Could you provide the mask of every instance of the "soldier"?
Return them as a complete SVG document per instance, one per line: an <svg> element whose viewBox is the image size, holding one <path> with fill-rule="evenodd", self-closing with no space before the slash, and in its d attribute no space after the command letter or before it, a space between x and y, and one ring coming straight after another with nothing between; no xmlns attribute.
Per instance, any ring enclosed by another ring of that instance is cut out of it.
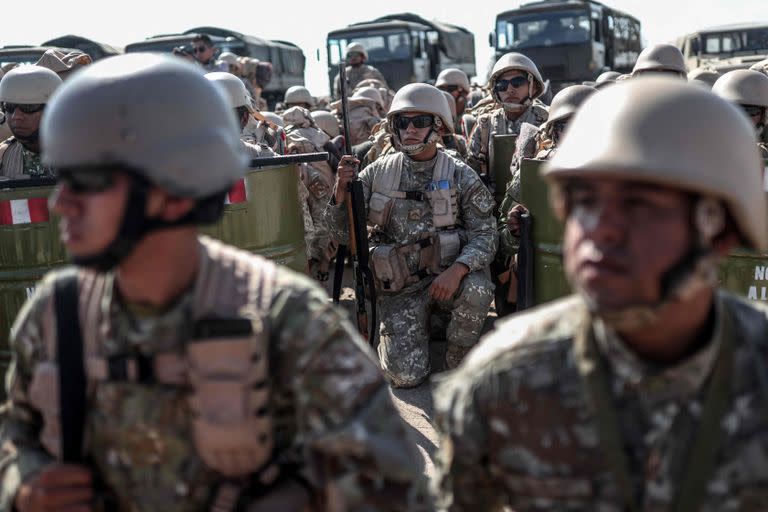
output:
<svg viewBox="0 0 768 512"><path fill-rule="evenodd" d="M348 65L346 69L346 74L349 90L354 90L360 82L366 79L375 79L388 87L387 81L378 69L365 63L368 58L368 54L365 48L359 43L350 43L346 49L346 61ZM334 85L333 90L334 98L340 98L341 92L339 81L339 74L334 78Z"/></svg>
<svg viewBox="0 0 768 512"><path fill-rule="evenodd" d="M366 88L365 90L359 91L350 97L348 102L349 110L350 140L350 144L354 146L362 143L368 140L375 126L382 121L381 110L383 104L378 91L372 88ZM341 99L331 104L333 110L340 118L342 108Z"/></svg>
<svg viewBox="0 0 768 512"><path fill-rule="evenodd" d="M241 142L249 157L252 158L274 156L274 151L263 141L258 142L254 139L243 134L243 131L253 117L254 110L252 106L252 100L247 92L244 84L239 78L228 72L211 72L204 76L219 87L220 87L234 112L235 118L241 130Z"/></svg>
<svg viewBox="0 0 768 512"><path fill-rule="evenodd" d="M286 110L296 106L301 107L310 111L313 110L315 104L315 100L306 87L302 86L291 86L286 91L284 98L284 107Z"/></svg>
<svg viewBox="0 0 768 512"><path fill-rule="evenodd" d="M617 79L621 76L621 73L614 71L607 71L600 74L595 81L594 87L597 89L601 89L614 83L616 83Z"/></svg>
<svg viewBox="0 0 768 512"><path fill-rule="evenodd" d="M489 113L480 115L469 139L468 164L480 174L488 183L492 183L490 168L493 162L493 136L497 134L519 134L522 123L528 123L538 127L547 119L547 106L535 100L544 92L544 83L537 67L528 57L518 53L507 53L495 63L489 82L492 90L492 96L499 107Z"/></svg>
<svg viewBox="0 0 768 512"><path fill-rule="evenodd" d="M461 135L452 131L449 131L447 127L444 127L444 133L442 133L442 139L441 143L451 155L460 160L466 163L467 153L467 143L465 138ZM454 127L457 126L456 104L454 96L450 93L446 91L442 91L450 110Z"/></svg>
<svg viewBox="0 0 768 512"><path fill-rule="evenodd" d="M311 115L314 120L316 125L328 135L332 139L334 139L342 134L338 119L334 115L327 111L323 110L311 111Z"/></svg>
<svg viewBox="0 0 768 512"><path fill-rule="evenodd" d="M452 95L456 112L456 118L454 121L457 133L465 137L468 135L463 120L467 102L467 98L471 91L469 79L466 74L462 70L455 68L449 68L441 71L436 80L435 86L440 89Z"/></svg>
<svg viewBox="0 0 768 512"><path fill-rule="evenodd" d="M711 89L714 84L721 76L717 70L707 67L699 67L688 72L687 79L697 85Z"/></svg>
<svg viewBox="0 0 768 512"><path fill-rule="evenodd" d="M43 123L43 162L60 169L60 181L50 202L61 219L62 238L75 266L47 275L21 311L12 331L13 358L3 416L0 508L22 512L60 510L262 511L271 510L420 510L418 454L409 439L372 354L322 292L302 276L198 234L197 224L214 222L221 216L225 193L247 168L236 124L222 94L191 65L168 57L134 53L97 62L68 81L52 101Z"/></svg>
<svg viewBox="0 0 768 512"><path fill-rule="evenodd" d="M520 216L528 211L520 202L520 166L525 158L549 159L554 155L570 120L585 100L596 92L596 88L584 85L574 85L563 89L555 95L549 109L549 118L541 127L537 128L530 125L523 125L520 136L516 142L516 149L511 165L512 179L499 208L499 251L492 267L493 275L497 278L496 287L495 303L498 316L502 317L515 312L517 300L517 263L516 258L520 240Z"/></svg>
<svg viewBox="0 0 768 512"><path fill-rule="evenodd" d="M87 54L80 51L74 51L66 53L54 48L47 50L36 63L36 65L48 68L55 72L62 80L66 80L76 69L89 65L93 62L92 58Z"/></svg>
<svg viewBox="0 0 768 512"><path fill-rule="evenodd" d="M768 120L766 112L768 111L768 76L757 71L741 69L728 72L718 79L712 88L712 92L741 108L746 113L754 127L760 151L763 158L768 160L768 146L760 139L763 135Z"/></svg>
<svg viewBox="0 0 768 512"><path fill-rule="evenodd" d="M228 71L228 63L216 59L217 48L214 45L211 38L206 34L196 34L192 41L192 49L195 60L208 72L223 71Z"/></svg>
<svg viewBox="0 0 768 512"><path fill-rule="evenodd" d="M13 136L0 143L0 179L19 179L53 177L54 172L40 161L40 150L39 127L42 114L50 97L62 82L56 73L44 67L33 65L25 65L13 69L4 75L0 83L0 104L7 124Z"/></svg>
<svg viewBox="0 0 768 512"><path fill-rule="evenodd" d="M447 329L446 366L454 368L478 339L493 297L493 287L485 272L495 252L497 241L492 212L494 199L473 170L437 147L441 126L452 128L450 112L441 91L428 84L408 84L397 92L388 115L388 125L397 151L378 160L364 169L359 176L363 186L369 226L373 227L371 263L377 290L379 325L379 359L386 375L394 387L413 387L421 383L430 373L429 350L429 316L433 305L450 311L451 319ZM345 195L346 185L353 177L357 159L345 157L338 169L334 197L326 212L330 228L339 241L346 239L348 222Z"/></svg>
<svg viewBox="0 0 768 512"><path fill-rule="evenodd" d="M383 82L372 78L370 79L366 79L358 83L356 88L353 93L358 89L365 87L374 87L379 93L384 105L384 112L388 112L395 93Z"/></svg>
<svg viewBox="0 0 768 512"><path fill-rule="evenodd" d="M716 288L718 262L740 243L764 251L768 246L768 216L752 129L742 114L712 93L668 78L643 78L617 84L589 98L571 123L569 133L542 174L551 182L554 209L565 222L564 269L577 294L507 320L469 355L463 366L443 380L434 393L441 441L436 482L442 509L453 511L499 510L503 504L518 512L553 510L634 511L664 510L709 512L763 510L768 496L768 374L766 370L768 309Z"/></svg>
<svg viewBox="0 0 768 512"><path fill-rule="evenodd" d="M331 198L335 177L331 165L337 166L341 155L337 152L331 162L318 162L302 165L300 179L308 191L307 204L313 227L313 232L308 245L308 255L310 275L322 283L328 280L330 263L336 253L336 245L332 241L324 217L325 208ZM287 153L297 154L336 150L327 134L317 127L309 111L300 107L291 107L283 115L287 140Z"/></svg>
<svg viewBox="0 0 768 512"><path fill-rule="evenodd" d="M636 62L631 75L634 78L642 75L653 74L667 74L687 80L687 73L685 64L685 60L680 50L675 45L663 43L651 45L642 50Z"/></svg>

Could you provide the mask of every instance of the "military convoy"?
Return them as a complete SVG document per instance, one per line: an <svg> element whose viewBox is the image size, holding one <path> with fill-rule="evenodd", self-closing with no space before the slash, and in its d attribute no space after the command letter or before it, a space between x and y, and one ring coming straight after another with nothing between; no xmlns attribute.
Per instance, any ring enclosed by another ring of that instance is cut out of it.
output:
<svg viewBox="0 0 768 512"><path fill-rule="evenodd" d="M623 73L630 72L641 50L641 25L637 18L593 0L545 0L524 4L518 8L497 14L495 28L489 36L489 43L495 50L494 62L506 52L521 52L533 60L544 77L552 83L554 93L566 86L593 80L604 71L611 70Z"/></svg>
<svg viewBox="0 0 768 512"><path fill-rule="evenodd" d="M358 23L330 32L327 37L327 50L330 90L333 90L333 82L338 70L338 63L345 59L346 47L351 43L361 43L368 53L367 63L377 68L384 75L390 87L396 90L409 83L420 82L434 83L440 71L446 68L459 68L471 77L476 74L474 35L464 28L435 21L429 21L411 13L389 15L367 22Z"/></svg>
<svg viewBox="0 0 768 512"><path fill-rule="evenodd" d="M746 23L711 27L687 34L678 38L676 44L683 54L689 70L701 67L711 68L722 74L735 69L748 69L752 64L765 59L768 54L768 23Z"/></svg>
<svg viewBox="0 0 768 512"><path fill-rule="evenodd" d="M198 34L208 34L215 45L221 52L227 51L240 56L247 56L272 65L272 77L263 87L262 96L272 109L277 102L282 100L288 88L295 85L304 85L305 57L303 51L293 43L277 40L268 40L217 27L196 27L179 34L163 34L149 37L143 41L128 44L125 49L126 53L135 52L171 52L174 48L191 44L193 38Z"/></svg>

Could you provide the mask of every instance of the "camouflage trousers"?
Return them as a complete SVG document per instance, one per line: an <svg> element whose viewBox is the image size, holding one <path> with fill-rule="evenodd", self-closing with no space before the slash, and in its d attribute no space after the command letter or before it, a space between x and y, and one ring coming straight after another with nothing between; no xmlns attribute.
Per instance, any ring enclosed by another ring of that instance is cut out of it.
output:
<svg viewBox="0 0 768 512"><path fill-rule="evenodd" d="M429 342L430 313L435 307L450 311L450 320L447 325L446 338L449 345L472 347L477 343L494 295L494 286L483 271L475 271L464 277L454 298L449 301L436 301L429 296L429 286L434 278L428 278L396 294L378 296L377 304L380 323L378 352L382 369L393 387L414 387L424 381L430 373Z"/></svg>

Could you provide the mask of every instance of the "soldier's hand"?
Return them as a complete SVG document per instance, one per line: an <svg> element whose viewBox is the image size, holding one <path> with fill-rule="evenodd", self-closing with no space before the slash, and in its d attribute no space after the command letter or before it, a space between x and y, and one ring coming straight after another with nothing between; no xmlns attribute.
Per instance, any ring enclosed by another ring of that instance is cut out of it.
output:
<svg viewBox="0 0 768 512"><path fill-rule="evenodd" d="M513 236L519 237L521 225L520 220L520 216L528 212L527 208L521 204L517 204L509 211L507 221L507 227L510 232Z"/></svg>
<svg viewBox="0 0 768 512"><path fill-rule="evenodd" d="M357 166L359 165L360 161L353 156L348 155L342 157L337 170L335 192L335 199L337 204L343 204L349 182L355 179Z"/></svg>
<svg viewBox="0 0 768 512"><path fill-rule="evenodd" d="M22 483L17 493L14 504L16 509L20 512L71 512L90 511L93 498L92 473L87 467L54 463L45 467L28 481Z"/></svg>
<svg viewBox="0 0 768 512"><path fill-rule="evenodd" d="M464 276L469 273L469 269L464 265L460 263L455 263L437 276L430 286L428 291L430 296L435 300L440 301L447 301L452 299L456 293Z"/></svg>

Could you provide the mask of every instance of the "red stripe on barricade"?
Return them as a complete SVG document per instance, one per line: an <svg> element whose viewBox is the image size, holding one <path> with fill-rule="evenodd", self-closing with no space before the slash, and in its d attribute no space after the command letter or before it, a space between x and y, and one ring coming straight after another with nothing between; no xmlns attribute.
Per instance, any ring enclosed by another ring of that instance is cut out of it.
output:
<svg viewBox="0 0 768 512"><path fill-rule="evenodd" d="M234 184L227 195L226 202L228 204L233 204L246 202L248 198L244 179L240 179Z"/></svg>

